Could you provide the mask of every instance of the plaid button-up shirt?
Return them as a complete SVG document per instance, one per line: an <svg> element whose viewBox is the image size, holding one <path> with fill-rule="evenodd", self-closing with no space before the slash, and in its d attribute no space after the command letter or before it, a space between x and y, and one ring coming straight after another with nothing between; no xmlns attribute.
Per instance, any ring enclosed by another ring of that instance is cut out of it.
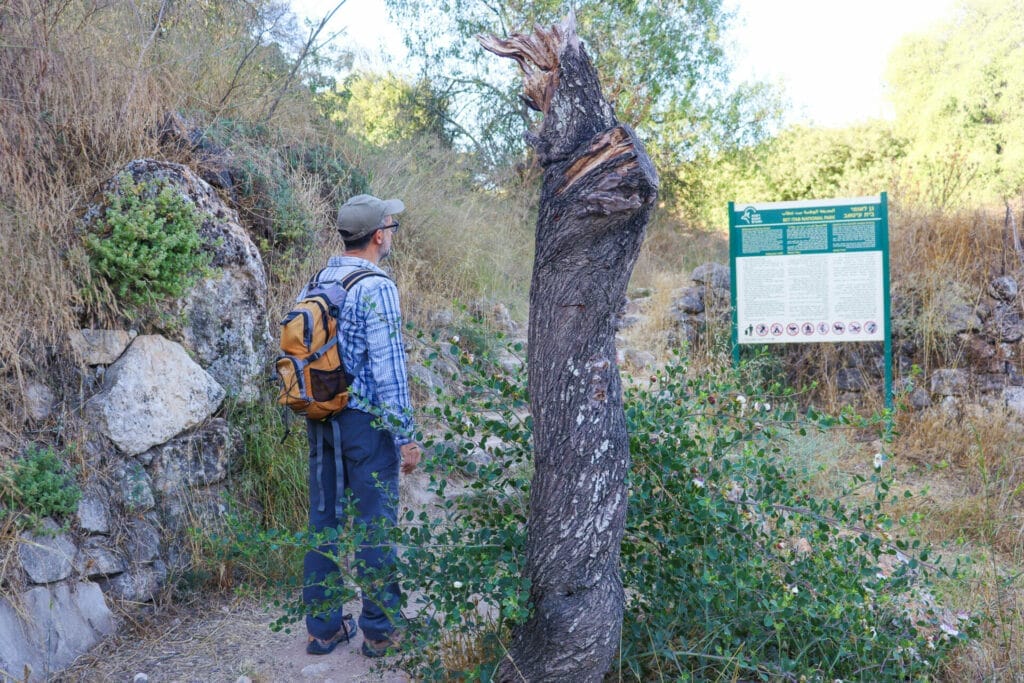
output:
<svg viewBox="0 0 1024 683"><path fill-rule="evenodd" d="M349 406L382 418L384 428L393 434L398 447L412 441L415 430L406 367L406 357L402 336L402 323L397 287L391 279L386 277L365 277L355 284L348 293L339 315L340 347L345 369L354 376L350 391ZM365 259L348 256L332 256L319 277L320 281L340 281L355 269L366 269L385 275L383 270ZM307 292L305 287L296 300L301 300Z"/></svg>

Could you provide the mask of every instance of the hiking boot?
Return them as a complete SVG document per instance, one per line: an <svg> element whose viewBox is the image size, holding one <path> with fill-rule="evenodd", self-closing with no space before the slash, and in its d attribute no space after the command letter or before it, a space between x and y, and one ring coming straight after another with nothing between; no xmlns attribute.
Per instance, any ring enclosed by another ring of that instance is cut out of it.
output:
<svg viewBox="0 0 1024 683"><path fill-rule="evenodd" d="M331 653L340 642L348 642L355 636L358 629L354 620L351 614L345 614L342 618L341 627L335 635L327 639L319 639L309 635L306 650L309 655L323 655Z"/></svg>
<svg viewBox="0 0 1024 683"><path fill-rule="evenodd" d="M362 654L370 658L379 658L395 652L400 648L404 637L404 631L401 629L396 629L388 634L383 640L375 640L365 637L361 648Z"/></svg>

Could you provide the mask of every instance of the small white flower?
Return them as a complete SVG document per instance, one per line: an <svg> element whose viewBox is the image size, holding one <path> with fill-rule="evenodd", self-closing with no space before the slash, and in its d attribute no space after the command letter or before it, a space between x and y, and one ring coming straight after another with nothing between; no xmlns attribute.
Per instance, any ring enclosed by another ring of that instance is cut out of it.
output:
<svg viewBox="0 0 1024 683"><path fill-rule="evenodd" d="M736 401L737 402L741 404L745 404L747 400L745 396L741 395L737 395L735 399Z"/></svg>
<svg viewBox="0 0 1024 683"><path fill-rule="evenodd" d="M459 335L453 335L451 339L451 340L453 343L457 343L461 340L460 339Z"/></svg>
<svg viewBox="0 0 1024 683"><path fill-rule="evenodd" d="M770 403L765 402L763 405L763 408L766 412L771 410L771 406Z"/></svg>
<svg viewBox="0 0 1024 683"><path fill-rule="evenodd" d="M944 622L940 622L940 628L942 632L950 636L955 637L959 636L960 632L952 626Z"/></svg>
<svg viewBox="0 0 1024 683"><path fill-rule="evenodd" d="M456 589L460 589L464 586L463 582L455 580L452 585Z"/></svg>
<svg viewBox="0 0 1024 683"><path fill-rule="evenodd" d="M887 460L886 454L879 452L874 455L873 461L873 465L875 470L880 470Z"/></svg>
<svg viewBox="0 0 1024 683"><path fill-rule="evenodd" d="M701 478L697 477L699 478L694 478L692 481L693 485L697 487L702 489L705 488L705 481Z"/></svg>
<svg viewBox="0 0 1024 683"><path fill-rule="evenodd" d="M799 594L799 590L798 586L794 585L789 588L789 591L794 595L795 595Z"/></svg>

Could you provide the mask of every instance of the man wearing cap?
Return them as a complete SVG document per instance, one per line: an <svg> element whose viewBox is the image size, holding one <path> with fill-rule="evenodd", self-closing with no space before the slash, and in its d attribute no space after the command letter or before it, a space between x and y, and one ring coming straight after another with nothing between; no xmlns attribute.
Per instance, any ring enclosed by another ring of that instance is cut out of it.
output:
<svg viewBox="0 0 1024 683"><path fill-rule="evenodd" d="M353 283L339 311L340 349L345 368L352 377L348 408L322 421L307 420L310 460L310 528L316 532L343 524L347 493L355 503L357 525L365 524L368 529L389 528L397 523L399 467L406 474L413 472L420 460L420 447L413 441L414 431L397 287L377 264L388 256L399 223L394 217L405 209L400 199L383 200L365 194L352 197L338 210L337 227L346 247L342 256L332 256L314 280L340 282L357 270L366 276ZM355 635L357 628L350 614L343 615L340 606L324 614L316 606L328 597L331 580L341 581L337 564L332 559L332 546L325 546L305 554L303 600L312 613L306 617L308 636L307 653L326 654ZM362 609L358 625L364 632L363 655L379 657L398 644L400 633L390 618L400 611L400 589L395 579L363 592ZM359 575L395 565L395 547L366 544L355 553Z"/></svg>

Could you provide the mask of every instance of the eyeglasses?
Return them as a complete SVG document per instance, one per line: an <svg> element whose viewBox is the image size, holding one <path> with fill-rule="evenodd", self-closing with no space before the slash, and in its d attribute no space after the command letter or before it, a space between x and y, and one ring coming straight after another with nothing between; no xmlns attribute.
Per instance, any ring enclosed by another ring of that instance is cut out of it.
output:
<svg viewBox="0 0 1024 683"><path fill-rule="evenodd" d="M398 231L400 224L397 220L393 223L388 225L381 226L381 227L377 229L392 229L396 232Z"/></svg>

